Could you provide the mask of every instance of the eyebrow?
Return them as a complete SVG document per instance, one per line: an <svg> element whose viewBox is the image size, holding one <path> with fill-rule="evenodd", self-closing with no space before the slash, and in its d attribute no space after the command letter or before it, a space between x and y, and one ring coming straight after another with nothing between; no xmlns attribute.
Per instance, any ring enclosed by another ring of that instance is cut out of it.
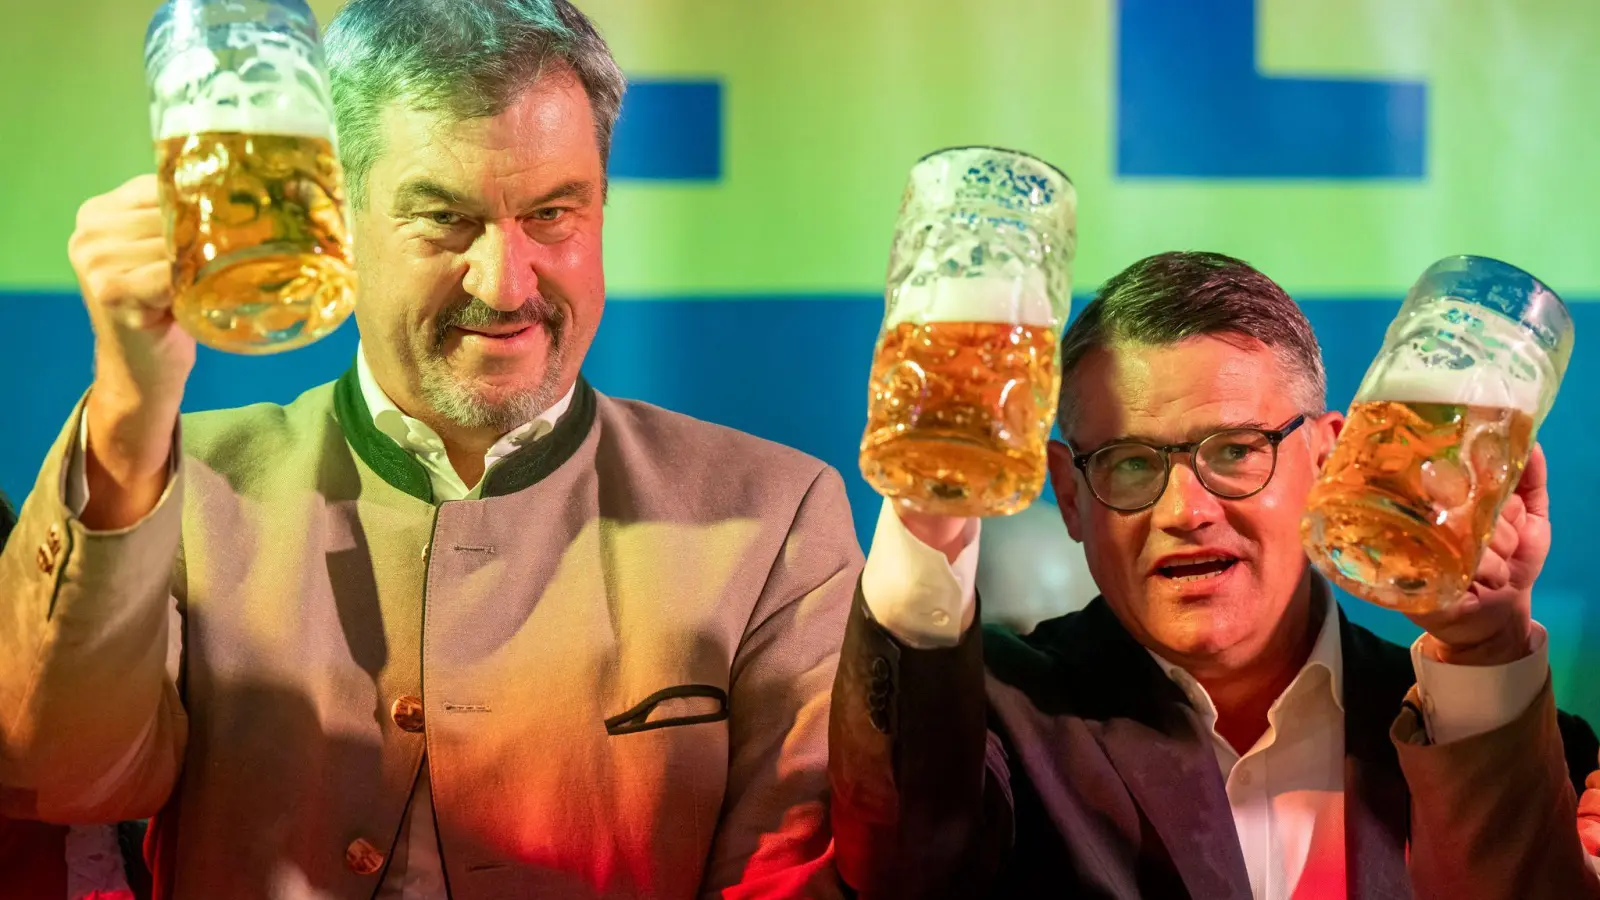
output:
<svg viewBox="0 0 1600 900"><path fill-rule="evenodd" d="M396 190L395 201L397 207L406 209L426 201L434 201L453 206L464 206L468 203L463 196L430 179L419 178L406 181Z"/></svg>
<svg viewBox="0 0 1600 900"><path fill-rule="evenodd" d="M425 202L432 201L459 208L467 208L473 205L466 197L430 179L416 178L402 183L396 192L395 199L396 206L401 209L408 209ZM588 181L573 180L560 185L535 199L526 205L526 211L531 211L557 200L568 199L584 204L590 203L595 194L595 186Z"/></svg>
<svg viewBox="0 0 1600 900"><path fill-rule="evenodd" d="M1127 434L1114 437L1096 445L1095 450L1118 443L1142 443L1160 447L1175 443L1195 442L1216 433L1236 429L1272 430L1272 426L1267 425L1255 420L1237 422L1217 423L1190 429L1186 438L1180 441L1173 441L1144 434ZM1080 451L1080 453L1092 453L1094 450Z"/></svg>
<svg viewBox="0 0 1600 900"><path fill-rule="evenodd" d="M558 200L569 199L582 204L587 204L593 199L595 192L595 187L590 181L575 180L564 183L530 202L526 207L529 211Z"/></svg>

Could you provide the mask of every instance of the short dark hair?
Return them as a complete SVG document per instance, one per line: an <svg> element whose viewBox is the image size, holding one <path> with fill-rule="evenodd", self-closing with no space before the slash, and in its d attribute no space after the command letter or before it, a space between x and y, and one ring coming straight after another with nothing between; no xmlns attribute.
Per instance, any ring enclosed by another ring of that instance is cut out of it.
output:
<svg viewBox="0 0 1600 900"><path fill-rule="evenodd" d="M1166 346L1197 336L1211 336L1243 346L1255 339L1271 348L1295 383L1290 388L1304 413L1322 413L1326 400L1326 379L1320 348L1305 313L1273 280L1243 261L1216 252L1172 251L1140 259L1105 283L1064 334L1061 346L1062 386L1059 411L1063 429L1075 421L1077 405L1071 374L1084 357L1095 348L1119 344Z"/></svg>

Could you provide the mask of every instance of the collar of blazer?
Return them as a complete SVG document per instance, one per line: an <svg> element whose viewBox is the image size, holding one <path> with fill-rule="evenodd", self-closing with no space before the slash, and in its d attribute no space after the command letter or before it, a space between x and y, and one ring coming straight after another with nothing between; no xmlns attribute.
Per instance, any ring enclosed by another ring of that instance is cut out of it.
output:
<svg viewBox="0 0 1600 900"><path fill-rule="evenodd" d="M485 473L481 497L486 498L515 493L540 481L570 459L592 429L596 412L596 393L580 374L570 407L549 434L501 459ZM412 455L376 427L361 392L356 368L352 366L337 382L334 392L335 415L349 445L364 462L390 485L425 502L433 503L432 485L426 470Z"/></svg>

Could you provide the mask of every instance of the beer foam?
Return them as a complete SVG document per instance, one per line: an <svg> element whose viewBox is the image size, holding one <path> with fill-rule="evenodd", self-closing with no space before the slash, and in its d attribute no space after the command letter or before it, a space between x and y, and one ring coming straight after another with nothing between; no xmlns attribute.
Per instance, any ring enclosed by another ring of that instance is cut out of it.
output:
<svg viewBox="0 0 1600 900"><path fill-rule="evenodd" d="M317 87L324 81L305 54L291 46L266 43L255 45L256 58L246 72L258 71L261 66L277 74L275 78L246 80L239 71L222 70L215 53L206 46L194 46L183 49L164 64L152 87L152 130L157 140L209 131L288 135L332 139L331 113L327 99ZM192 98L184 102L171 102L180 97Z"/></svg>
<svg viewBox="0 0 1600 900"><path fill-rule="evenodd" d="M1386 338L1386 347L1367 374L1356 399L1480 406L1513 409L1538 417L1544 405L1543 385L1553 374L1548 353L1523 325L1490 309L1447 298L1426 305L1394 321Z"/></svg>
<svg viewBox="0 0 1600 900"><path fill-rule="evenodd" d="M1059 324L1048 295L1043 273L1035 268L1028 268L1018 277L988 275L972 278L950 278L932 277L922 284L902 283L894 293L892 309L884 324L889 328L904 322L979 322L1010 323L1040 327L1052 327Z"/></svg>
<svg viewBox="0 0 1600 900"><path fill-rule="evenodd" d="M1464 371L1453 372L1433 371L1407 371L1394 373L1383 379L1381 386L1363 393L1361 400L1385 400L1398 402L1460 405L1512 409L1537 417L1541 406L1541 382L1522 380L1496 370Z"/></svg>

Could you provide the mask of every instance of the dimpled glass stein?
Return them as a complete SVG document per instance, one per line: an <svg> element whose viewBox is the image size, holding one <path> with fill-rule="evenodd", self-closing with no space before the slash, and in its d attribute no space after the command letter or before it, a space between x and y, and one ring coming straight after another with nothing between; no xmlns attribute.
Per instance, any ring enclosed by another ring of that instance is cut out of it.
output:
<svg viewBox="0 0 1600 900"><path fill-rule="evenodd" d="M145 58L160 194L172 258L175 319L200 342L220 350L251 354L278 352L311 343L336 329L353 310L355 290L341 168L337 156L327 75L315 19L303 0L169 0L154 15L146 37Z"/></svg>
<svg viewBox="0 0 1600 900"><path fill-rule="evenodd" d="M1051 165L1019 152L987 147L963 147L937 151L914 164L903 199L889 264L885 315L870 376L868 422L860 449L860 467L871 487L906 510L957 516L1007 515L1027 507L1040 494L1046 475L1046 447L1054 421L1060 382L1058 337L1071 309L1070 267L1075 247L1075 190L1067 177Z"/></svg>
<svg viewBox="0 0 1600 900"><path fill-rule="evenodd" d="M1531 275L1511 265L1484 257L1454 256L1432 265L1412 288L1361 385L1335 447L1311 493L1302 528L1307 553L1318 568L1343 589L1371 602L1413 614L1445 609L1468 589L1504 504L1517 485L1539 427L1552 405L1570 357L1574 336L1571 315L1559 297Z"/></svg>

